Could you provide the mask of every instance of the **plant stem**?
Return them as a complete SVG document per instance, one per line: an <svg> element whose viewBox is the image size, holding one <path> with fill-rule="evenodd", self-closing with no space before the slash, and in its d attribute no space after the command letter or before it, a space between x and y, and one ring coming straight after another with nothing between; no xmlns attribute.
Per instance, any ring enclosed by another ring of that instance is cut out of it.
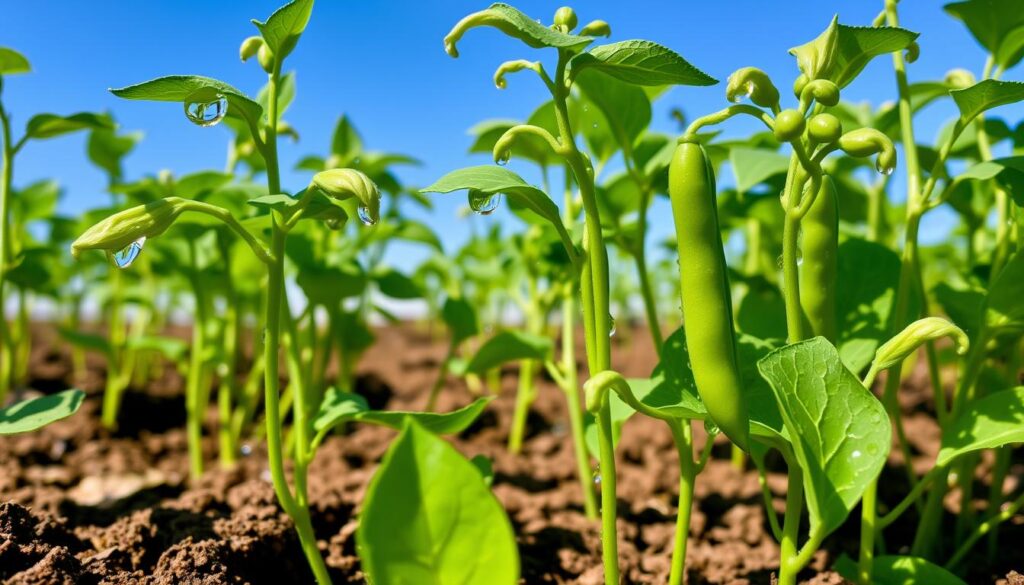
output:
<svg viewBox="0 0 1024 585"><path fill-rule="evenodd" d="M998 527L999 524L1012 518L1024 505L1024 494L1021 494L1015 501L1008 506L981 523L959 548L946 565L947 569L953 568L957 566L971 550L976 542L983 536Z"/></svg>
<svg viewBox="0 0 1024 585"><path fill-rule="evenodd" d="M644 306L648 327L656 354L660 356L662 348L663 340L653 291L647 266L646 253L647 208L650 200L650 191L645 189L641 192L640 209L638 219L638 232L640 236L640 240L633 256L636 264L639 287Z"/></svg>
<svg viewBox="0 0 1024 585"><path fill-rule="evenodd" d="M572 290L567 287L567 294L563 297L562 346L562 359L564 378L563 392L565 392L579 481L583 495L584 510L587 518L595 519L599 514L595 495L590 478L591 472L589 457L586 447L582 408L580 399L578 377L575 355L575 305Z"/></svg>
<svg viewBox="0 0 1024 585"><path fill-rule="evenodd" d="M676 526L670 572L668 585L682 585L684 581L684 575L688 536L696 471L693 458L692 441L692 431L689 420L674 419L669 423L679 457L680 474Z"/></svg>
<svg viewBox="0 0 1024 585"><path fill-rule="evenodd" d="M103 426L110 430L117 429L120 406L125 387L121 383L125 336L125 328L123 320L123 276L119 269L111 269L110 276L112 292L108 320L108 335L109 353L101 419Z"/></svg>
<svg viewBox="0 0 1024 585"><path fill-rule="evenodd" d="M862 496L861 507L861 523L860 546L858 568L858 580L861 585L871 585L871 579L874 556L874 540L876 535L877 505L877 479L871 483Z"/></svg>
<svg viewBox="0 0 1024 585"><path fill-rule="evenodd" d="M202 434L202 422L205 414L202 399L205 364L205 328L207 321L207 306L204 291L198 273L193 273L191 277L195 306L195 316L193 321L189 368L186 383L186 402L188 447L190 466L190 475L193 481L197 480L203 473ZM193 271L197 271L195 242L189 241Z"/></svg>
<svg viewBox="0 0 1024 585"><path fill-rule="evenodd" d="M795 585L799 567L795 572L792 568L792 561L798 555L798 543L799 529L803 508L803 494L804 488L802 471L796 461L787 461L788 471L788 490L786 496L786 500L782 540L780 544L780 571L778 579L778 585Z"/></svg>
<svg viewBox="0 0 1024 585"><path fill-rule="evenodd" d="M783 231L783 276L784 282L783 291L786 310L788 341L794 343L805 338L803 315L800 304L798 259L799 249L799 225L800 221L793 213L787 212L785 217Z"/></svg>
<svg viewBox="0 0 1024 585"><path fill-rule="evenodd" d="M581 280L581 294L584 304L585 326L590 376L610 368L610 330L608 260L602 233L593 176L593 167L578 150L569 121L567 101L569 90L565 83L567 64L570 56L568 52L560 50L553 91L556 117L566 161L576 180L584 207L586 260ZM616 520L617 514L615 458L609 401L606 401L598 416L598 437L600 446L601 484L602 552L606 585L619 585Z"/></svg>
<svg viewBox="0 0 1024 585"><path fill-rule="evenodd" d="M2 167L0 167L0 406L5 405L10 388L10 378L13 368L8 326L6 318L4 293L8 258L8 241L10 237L9 213L10 199L13 177L14 144L11 135L9 117L0 102L0 130L3 142L2 159Z"/></svg>
<svg viewBox="0 0 1024 585"><path fill-rule="evenodd" d="M532 360L522 360L519 365L519 375L516 399L507 447L510 453L516 454L521 451L529 409L535 397L534 374L536 366L536 362Z"/></svg>

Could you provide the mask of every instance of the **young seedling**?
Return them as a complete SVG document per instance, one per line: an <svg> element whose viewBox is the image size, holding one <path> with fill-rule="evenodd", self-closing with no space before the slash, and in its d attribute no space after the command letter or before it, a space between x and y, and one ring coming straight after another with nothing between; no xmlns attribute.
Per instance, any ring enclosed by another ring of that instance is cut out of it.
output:
<svg viewBox="0 0 1024 585"><path fill-rule="evenodd" d="M492 26L534 48L556 49L557 59L552 77L541 63L523 60L509 61L499 66L495 76L496 85L503 87L507 74L524 71L535 72L552 96L558 136L539 126L526 124L512 127L496 142L493 152L495 162L505 165L526 139L538 140L565 162L581 195L584 223L582 254L562 221L557 207L542 190L532 187L514 173L497 167L476 167L451 173L426 190L436 192L469 190L471 198L491 197L501 193L544 218L556 230L579 277L590 376L595 376L611 368L611 364L608 256L603 236L594 180L595 173L593 158L579 149L567 106L574 86L592 78L595 83L623 83L630 86L707 85L716 81L695 68L671 50L650 41L623 41L585 50L597 37L610 35L609 24L599 20L589 23L574 34L578 22L575 12L566 6L558 10L550 27L543 25L507 4L496 4L461 20L444 39L445 49L452 57L458 57L457 42L472 28ZM610 411L604 406L598 415L602 477L601 488L602 540L606 584L619 583L616 528L616 482Z"/></svg>
<svg viewBox="0 0 1024 585"><path fill-rule="evenodd" d="M27 342L29 316L24 292L19 293L19 308L16 328L9 326L6 317L7 302L5 292L9 274L30 258L31 252L26 253L23 240L14 237L22 232L22 227L12 224L13 218L11 213L15 157L31 142L55 137L84 130L99 128L113 128L113 123L107 116L84 112L63 116L52 114L38 114L29 119L21 136L15 140L10 114L5 108L0 95L0 139L2 143L2 160L0 164L0 405L5 403L13 384L24 380L17 380L18 364L27 362L27 354L23 353ZM20 53L10 48L0 47L0 93L9 76L31 72L29 61Z"/></svg>

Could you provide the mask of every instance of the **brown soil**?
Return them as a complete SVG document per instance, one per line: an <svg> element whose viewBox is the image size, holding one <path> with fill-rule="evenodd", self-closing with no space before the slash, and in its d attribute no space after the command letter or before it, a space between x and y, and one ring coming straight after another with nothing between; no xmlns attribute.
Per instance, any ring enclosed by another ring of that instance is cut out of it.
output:
<svg viewBox="0 0 1024 585"><path fill-rule="evenodd" d="M78 414L36 433L0 439L0 582L16 584L275 584L312 582L290 522L276 504L262 450L254 443L234 470L219 469L214 458L215 440L208 437L208 473L194 485L188 484L181 377L169 367L149 388L126 395L123 429L111 435L97 424L104 364L90 361L90 375L78 385L91 394ZM562 396L548 380L540 380L541 393L530 415L528 437L521 455L509 455L504 448L516 387L515 369L504 371L501 391L478 422L452 442L467 456L483 454L494 460L494 489L513 522L520 545L523 583L603 584L599 524L584 516ZM771 582L779 551L768 529L756 472L736 470L729 462L728 445L716 445L706 470L698 478L687 562L689 584L758 584ZM674 524L678 461L667 428L660 422L636 416L626 424L619 450L619 551L625 583L664 583L667 579ZM355 549L355 524L362 493L395 432L364 425L324 442L311 469L309 485L315 529L335 583L364 583ZM370 404L394 409L420 409L445 349L411 326L379 330L378 342L362 361L357 389L371 396ZM969 564L968 583L1024 583L1019 543L1024 541L1024 522L1003 525L1000 554L989 563L982 544ZM937 431L919 375L905 383L903 403L918 470L927 469L937 449ZM840 553L855 555L859 528L854 520L827 541L802 578L815 585L845 582L827 568ZM59 390L71 382L68 356L48 350L49 344L35 348L31 362L32 387L45 391ZM646 376L657 361L645 331L630 331L629 341L616 348L614 365L626 376ZM894 504L906 490L902 459L894 453L882 479L881 501ZM886 534L889 551L904 552L917 522L912 511ZM439 406L444 410L467 404L473 397L461 381L451 379ZM781 514L786 482L779 463L768 481ZM986 459L979 469L976 495L989 492L982 482L992 462ZM1024 464L1016 460L1008 481L1024 476ZM36 339L48 340L53 331L42 329ZM702 428L696 428L698 446L705 440Z"/></svg>

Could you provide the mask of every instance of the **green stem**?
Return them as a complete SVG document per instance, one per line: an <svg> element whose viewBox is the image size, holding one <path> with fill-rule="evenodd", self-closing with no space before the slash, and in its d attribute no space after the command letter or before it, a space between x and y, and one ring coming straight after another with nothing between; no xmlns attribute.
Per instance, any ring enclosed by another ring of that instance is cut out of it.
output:
<svg viewBox="0 0 1024 585"><path fill-rule="evenodd" d="M553 93L556 117L566 160L576 180L584 207L586 260L581 283L581 295L583 299L590 376L610 368L610 329L608 259L601 228L593 176L593 167L578 150L569 121L567 101L569 90L565 83L566 69L570 54L560 49ZM602 552L606 585L619 585L616 518L617 514L615 459L609 401L606 401L597 417L601 472Z"/></svg>
<svg viewBox="0 0 1024 585"><path fill-rule="evenodd" d="M954 568L961 563L964 558L970 551L980 538L997 528L999 524L1012 518L1024 505L1024 494L1021 494L1013 503L981 523L960 547L950 559L946 565L947 569Z"/></svg>
<svg viewBox="0 0 1024 585"><path fill-rule="evenodd" d="M692 440L692 431L689 421L676 419L669 424L678 453L680 469L679 491L673 551L668 585L682 585L684 581L685 562L696 472L693 459Z"/></svg>
<svg viewBox="0 0 1024 585"><path fill-rule="evenodd" d="M876 525L877 515L877 491L878 481L876 477L864 492L861 502L861 527L858 569L858 580L861 585L871 585L871 579L874 556L874 540L878 529Z"/></svg>
<svg viewBox="0 0 1024 585"><path fill-rule="evenodd" d="M205 362L205 349L206 301L199 275L195 274L191 276L196 311L192 328L192 345L190 351L190 363L186 383L186 421L191 478L195 481L203 474L202 431L202 422L204 416L202 394L204 390L201 386L204 378ZM193 261L193 270L195 270L195 243L190 241Z"/></svg>
<svg viewBox="0 0 1024 585"><path fill-rule="evenodd" d="M13 369L8 327L5 310L5 278L8 262L8 242L10 238L9 209L13 175L13 166L15 146L12 140L8 114L0 102L0 130L3 139L2 162L0 169L0 406L5 405L10 388L10 376Z"/></svg>
<svg viewBox="0 0 1024 585"><path fill-rule="evenodd" d="M112 430L117 429L121 400L125 387L121 384L125 329L123 321L123 276L119 269L111 269L110 277L112 292L108 317L108 342L110 350L108 360L101 421L105 428Z"/></svg>
<svg viewBox="0 0 1024 585"><path fill-rule="evenodd" d="M516 399L507 447L510 453L516 454L521 451L529 409L535 397L534 374L537 362L530 360L522 360L519 365L519 375Z"/></svg>
<svg viewBox="0 0 1024 585"><path fill-rule="evenodd" d="M583 494L584 510L587 517L593 519L598 517L598 511L596 498L590 477L590 462L586 446L584 425L575 354L575 305L572 292L569 288L563 300L562 345L562 359L564 379L563 391L566 397L578 475Z"/></svg>
<svg viewBox="0 0 1024 585"><path fill-rule="evenodd" d="M1007 445L996 450L996 459L992 474L992 481L990 486L987 510L990 516L995 515L1004 502L1003 486L1011 461L1012 449ZM998 544L998 531L992 531L989 535L987 552L989 561L994 562Z"/></svg>
<svg viewBox="0 0 1024 585"><path fill-rule="evenodd" d="M786 310L787 330L790 344L805 339L805 335L802 309L800 303L798 258L799 250L799 226L800 220L794 214L787 212L785 217L783 229L783 276L784 282L783 291Z"/></svg>
<svg viewBox="0 0 1024 585"><path fill-rule="evenodd" d="M780 571L777 585L796 585L796 575L800 570L792 571L793 561L797 556L799 529L803 508L803 494L804 488L802 471L796 461L787 461L788 467L788 488L786 499L783 529L783 536L780 546Z"/></svg>

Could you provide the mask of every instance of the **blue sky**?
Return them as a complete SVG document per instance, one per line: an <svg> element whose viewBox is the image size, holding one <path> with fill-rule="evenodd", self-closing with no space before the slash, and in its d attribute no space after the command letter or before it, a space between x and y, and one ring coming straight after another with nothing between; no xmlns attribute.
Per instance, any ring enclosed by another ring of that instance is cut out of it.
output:
<svg viewBox="0 0 1024 585"><path fill-rule="evenodd" d="M297 70L298 94L287 118L302 136L300 144L285 143L282 150L285 187L301 188L307 176L289 170L302 155L326 151L335 121L342 112L350 115L369 148L412 154L425 164L401 172L405 181L422 186L454 168L486 162L486 157L466 155L468 127L485 118L525 118L545 97L537 80L527 75L513 76L506 91L497 90L490 79L498 63L513 58L550 59L551 55L511 41L493 29L472 30L460 44L461 57L453 60L443 52L442 37L464 15L487 6L486 0L437 2L318 0L310 25L287 65ZM256 32L249 18L265 18L277 7L278 1L204 2L167 0L86 2L39 0L29 3L12 3L5 7L0 43L23 52L33 64L34 73L6 79L2 99L18 127L38 112L111 111L124 129L144 131L145 139L125 164L128 179L167 168L179 173L223 167L228 133L224 128L200 128L187 123L179 105L120 101L105 90L168 74L202 74L222 79L254 95L266 78L255 63L240 64L236 53L241 40ZM883 2L724 0L655 2L593 1L575 6L582 24L598 17L611 23L614 41L641 37L667 45L701 69L722 80L739 67L751 65L767 70L780 88L789 88L798 70L787 49L816 37L836 12L844 24L869 25ZM986 57L963 26L941 11L942 2L927 0L901 3L902 26L920 32L921 58L910 67L911 82L939 78L953 67L979 72ZM19 186L40 178L56 177L66 189L63 210L75 213L105 202L103 175L86 161L82 136L31 144L19 159L15 180ZM655 105L653 128L676 133L668 111L681 106L691 117L721 108L725 103L723 85L699 88L675 88ZM890 58L879 58L843 94L844 99L879 103L895 95ZM457 212L464 197L442 197L432 215L414 214L436 226L449 250L462 241L470 229ZM948 104L931 108L920 117L919 138L929 142L953 110ZM548 22L560 2L517 2L525 13ZM1024 114L1022 107L1009 107L1000 112L1015 124ZM658 219L653 226L655 236L669 233L670 226ZM750 127L732 126L731 134L747 131ZM500 211L493 221L512 221ZM1007 78L1020 79L1016 69Z"/></svg>

